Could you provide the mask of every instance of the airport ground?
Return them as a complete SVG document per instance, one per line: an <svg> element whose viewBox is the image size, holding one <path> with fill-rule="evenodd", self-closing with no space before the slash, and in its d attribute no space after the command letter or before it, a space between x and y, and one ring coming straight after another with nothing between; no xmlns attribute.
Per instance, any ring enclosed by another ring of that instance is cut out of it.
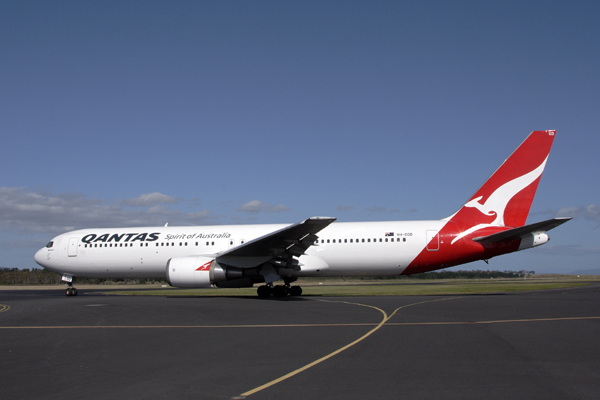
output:
<svg viewBox="0 0 600 400"><path fill-rule="evenodd" d="M104 398L255 399L383 399L464 398L595 399L600 391L600 282L591 282L587 285L544 290L489 294L390 296L310 296L262 299L252 296L117 296L103 294L111 289L81 289L78 297L66 297L62 290L40 290L36 288L0 291L0 398Z"/></svg>

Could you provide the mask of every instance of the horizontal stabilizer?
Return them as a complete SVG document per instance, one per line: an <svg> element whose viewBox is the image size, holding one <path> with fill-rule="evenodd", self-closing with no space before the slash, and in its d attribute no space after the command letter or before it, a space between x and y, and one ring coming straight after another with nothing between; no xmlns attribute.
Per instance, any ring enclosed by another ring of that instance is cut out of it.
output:
<svg viewBox="0 0 600 400"><path fill-rule="evenodd" d="M472 240L479 243L493 243L521 238L529 234L536 234L546 232L568 221L573 218L567 217L560 218L556 218L516 228L511 229L486 236L473 238Z"/></svg>

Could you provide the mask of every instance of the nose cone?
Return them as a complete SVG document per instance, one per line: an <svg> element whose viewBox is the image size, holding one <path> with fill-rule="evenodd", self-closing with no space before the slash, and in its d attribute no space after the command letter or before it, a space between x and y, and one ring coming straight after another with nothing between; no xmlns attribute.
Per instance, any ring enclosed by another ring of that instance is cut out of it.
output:
<svg viewBox="0 0 600 400"><path fill-rule="evenodd" d="M46 248L40 248L42 249L38 250L34 256L34 259L36 263L44 267L45 267L45 263L48 259L47 255L48 253L48 249Z"/></svg>

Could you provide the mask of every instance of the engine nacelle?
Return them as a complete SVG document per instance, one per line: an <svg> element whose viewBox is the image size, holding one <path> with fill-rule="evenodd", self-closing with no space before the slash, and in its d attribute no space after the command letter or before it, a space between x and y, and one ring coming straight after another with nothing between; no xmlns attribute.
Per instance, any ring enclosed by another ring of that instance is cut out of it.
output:
<svg viewBox="0 0 600 400"><path fill-rule="evenodd" d="M212 258L201 256L190 256L188 257L178 257L170 259L167 263L166 270L166 275L168 283L172 286L177 287L193 288L210 287L212 283L210 278L211 268L214 270L214 264L218 265Z"/></svg>
<svg viewBox="0 0 600 400"><path fill-rule="evenodd" d="M258 273L258 268L243 268L221 265L213 258L202 256L189 256L185 257L178 257L170 259L167 263L166 270L166 275L168 283L172 286L186 288L195 288L210 287L213 283L220 287L251 287L253 284L265 280Z"/></svg>

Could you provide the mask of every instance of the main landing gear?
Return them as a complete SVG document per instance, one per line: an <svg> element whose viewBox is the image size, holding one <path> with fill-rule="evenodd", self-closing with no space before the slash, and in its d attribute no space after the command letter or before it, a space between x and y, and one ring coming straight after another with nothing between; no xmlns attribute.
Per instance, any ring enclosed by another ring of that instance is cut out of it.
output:
<svg viewBox="0 0 600 400"><path fill-rule="evenodd" d="M299 286L290 286L292 280L284 280L285 284L283 285L279 285L273 286L271 282L271 284L259 286L257 290L258 297L267 297L271 296L280 298L284 297L288 295L293 296L300 296L302 293L302 288Z"/></svg>

